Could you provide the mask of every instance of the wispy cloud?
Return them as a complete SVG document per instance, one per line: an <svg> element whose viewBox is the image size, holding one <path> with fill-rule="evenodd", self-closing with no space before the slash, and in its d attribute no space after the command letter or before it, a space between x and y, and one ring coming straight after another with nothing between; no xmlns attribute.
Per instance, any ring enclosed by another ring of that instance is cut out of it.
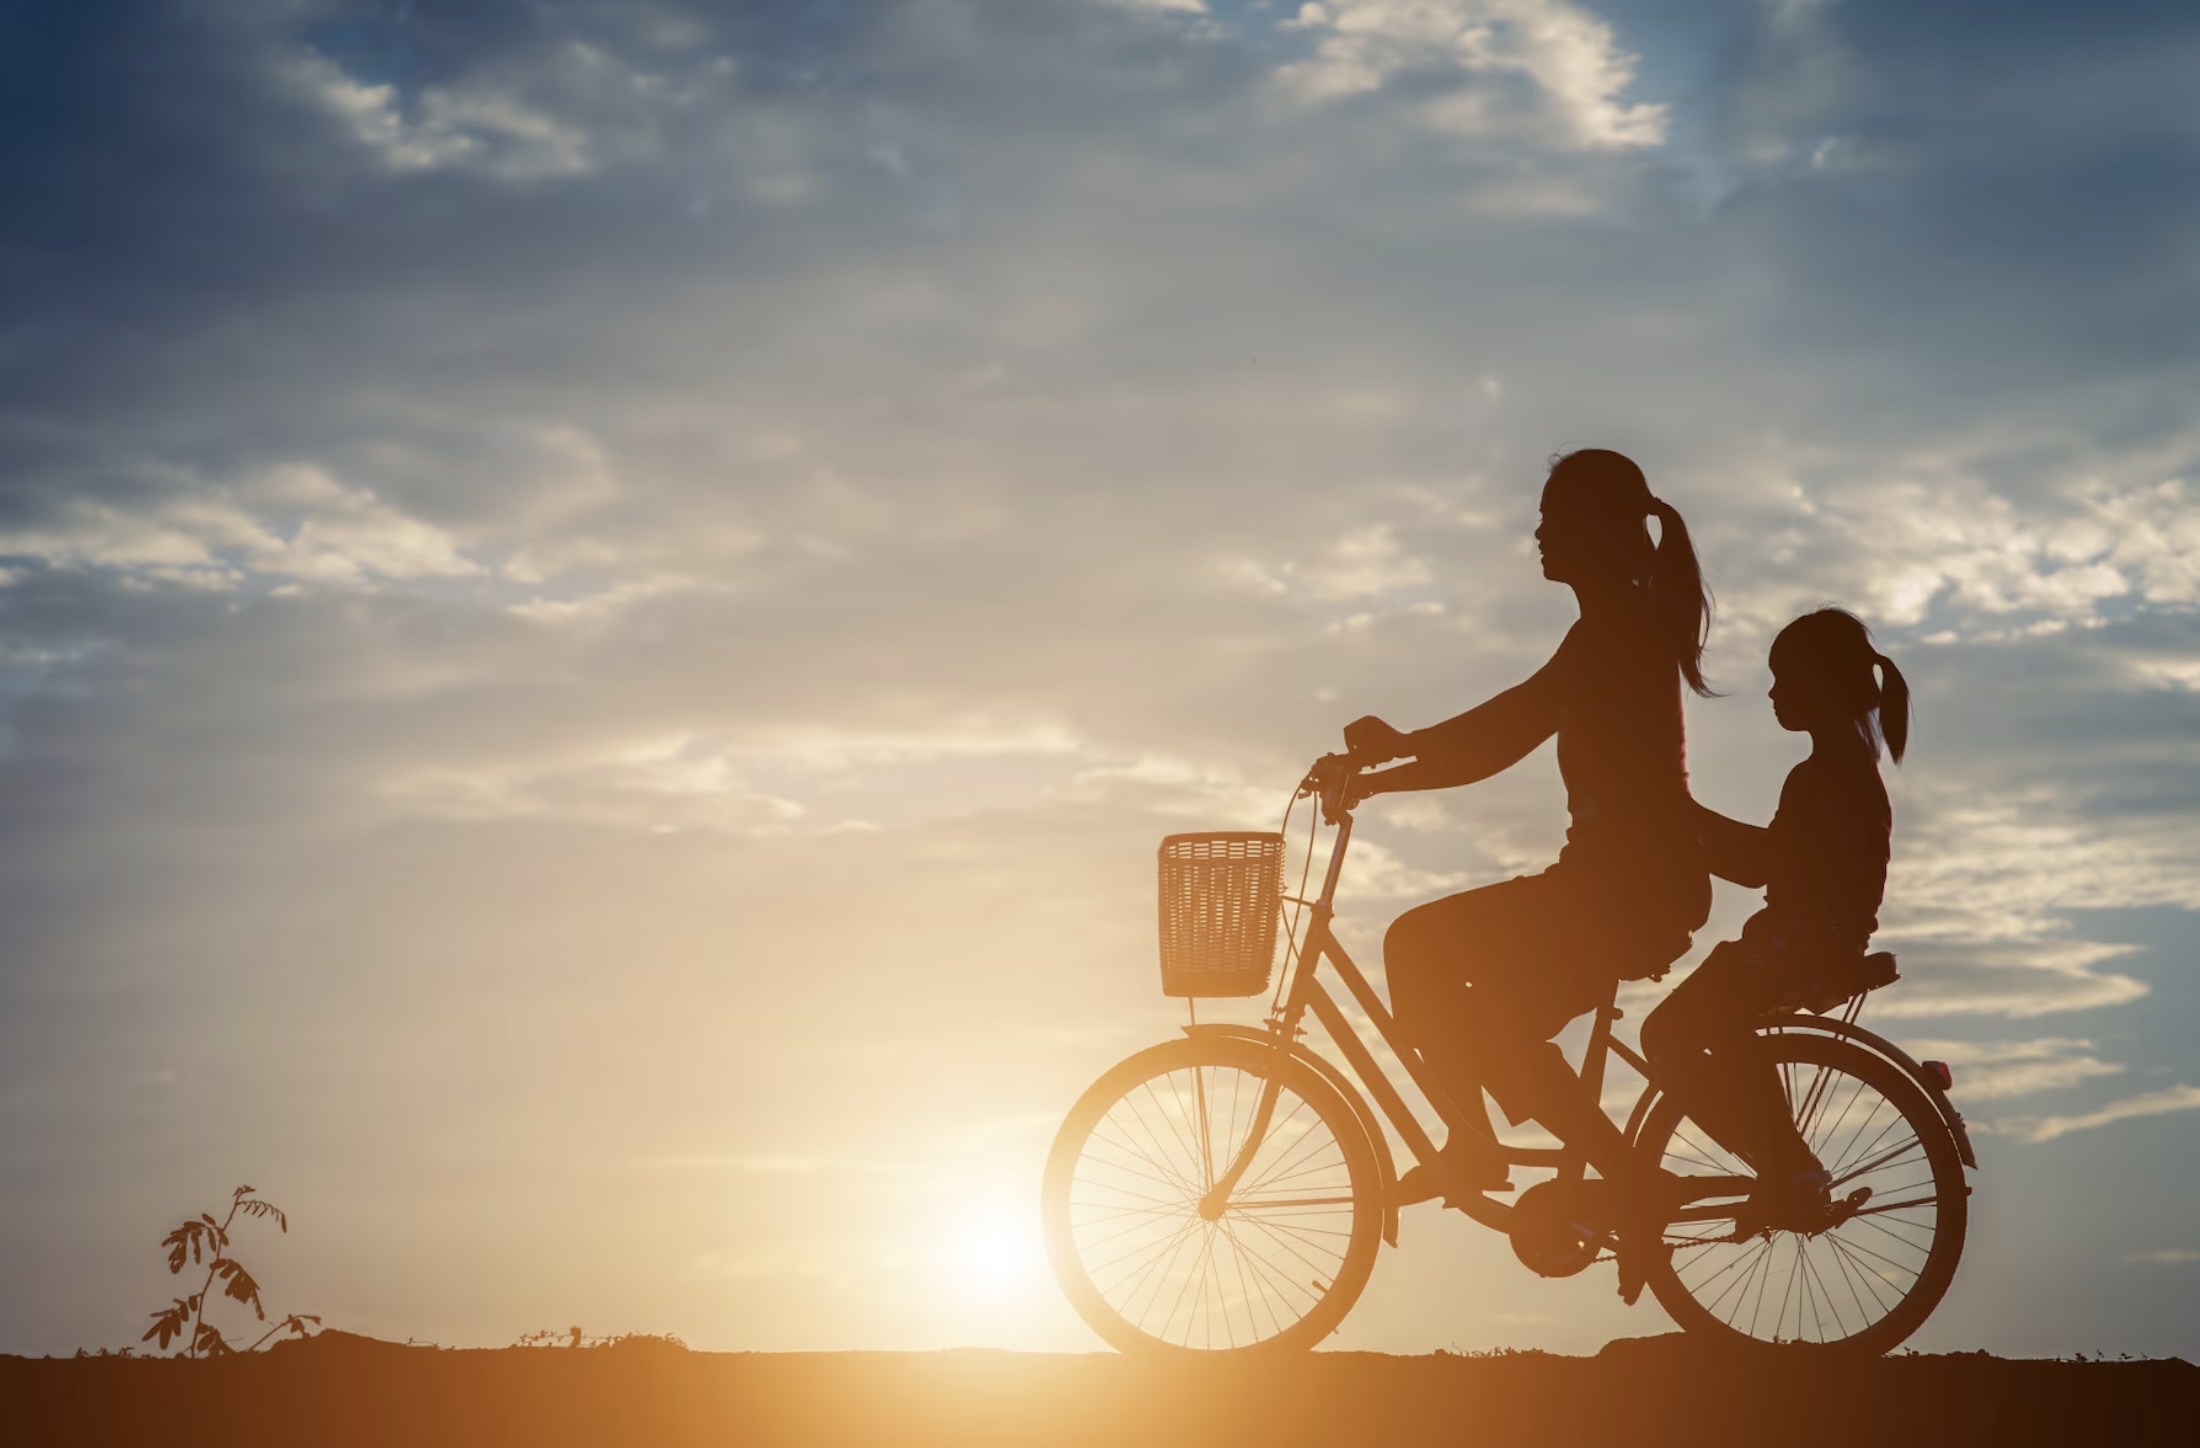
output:
<svg viewBox="0 0 2200 1448"><path fill-rule="evenodd" d="M1706 800L1762 820L1800 746L1763 707L1765 642L1791 613L1832 598L1863 609L1919 689L1882 933L1904 967L1871 1016L1927 1031L2015 1150L2191 1103L2167 1032L2129 1030L2140 1012L2189 1009L2160 979L2200 920L2200 553L2190 204L2189 16L1985 25L1960 7L1728 6L1669 16L1562 0L1318 0L1318 4L464 5L420 7L107 6L98 25L33 25L33 83L0 87L10 309L0 344L0 629L0 1144L31 1186L0 1207L0 1279L109 1259L78 1206L185 1126L232 1153L325 1120L294 1169L314 1191L347 1192L361 1151L549 1164L475 1173L434 1274L455 1284L525 1238L603 1234L590 1212L651 1213L650 1247L757 1281L851 1241L898 1253L837 1173L955 1153L954 1126L1015 1118L986 1160L1027 1207L1048 1127L1098 1070L1181 1020L1153 990L1152 845L1165 831L1273 824L1303 763L1361 712L1426 725L1524 677L1573 617L1532 559L1537 486L1555 448L1605 442L1634 451L1688 519L1723 606L1711 648L1724 697L1689 703L1691 778ZM1472 789L1367 809L1339 926L1372 972L1386 923L1416 898L1546 865L1564 842L1565 802L1547 751ZM952 1332L810 1281L708 1317L698 1342L940 1345ZM0 1349L61 1347L65 1315L20 1294L0 1306ZM1989 1250L2061 1251L2069 1222L2014 1199ZM188 1045L153 1103L123 1094L154 1030ZM1528 1321L1541 1299L1496 1281L1442 1310ZM2117 1170L2167 1199L2191 1168L2132 1154ZM381 1224L400 1237L419 1201L393 1189ZM1076 1345L1044 1323L982 1339ZM947 1193L949 1170L874 1180ZM604 1320L655 1313L606 1287Z"/></svg>
<svg viewBox="0 0 2200 1448"><path fill-rule="evenodd" d="M227 589L255 581L268 586L355 589L383 584L477 577L485 570L449 533L388 503L367 488L348 485L318 466L292 463L233 484L217 484L168 469L152 470L157 500L135 505L80 498L61 500L46 521L0 533L0 556L57 569L101 569L119 574L128 583Z"/></svg>
<svg viewBox="0 0 2200 1448"><path fill-rule="evenodd" d="M2095 1079L2122 1074L2125 1066L2101 1059L2093 1042L2081 1039L2057 1038L1994 1042L1936 1040L1907 1038L1903 1045L1914 1057L1947 1061L1956 1072L1955 1094L1965 1102L2008 1099L2074 1087Z"/></svg>
<svg viewBox="0 0 2200 1448"><path fill-rule="evenodd" d="M1314 0L1301 6L1287 26L1316 38L1313 55L1279 70L1278 80L1291 92L1314 104L1377 92L1400 76L1525 77L1548 97L1560 122L1558 134L1565 142L1597 148L1653 147L1665 139L1668 119L1665 105L1623 99L1635 76L1635 59L1616 43L1611 25L1567 0ZM1513 119L1503 90L1468 82L1414 102L1412 110L1430 129L1470 137L1504 135Z"/></svg>
<svg viewBox="0 0 2200 1448"><path fill-rule="evenodd" d="M2088 1112L2039 1118L2020 1118L1995 1123L1995 1129L2033 1143L2045 1143L2076 1132L2094 1129L2128 1120L2200 1109L2200 1087L2179 1084L2162 1090L2125 1098Z"/></svg>

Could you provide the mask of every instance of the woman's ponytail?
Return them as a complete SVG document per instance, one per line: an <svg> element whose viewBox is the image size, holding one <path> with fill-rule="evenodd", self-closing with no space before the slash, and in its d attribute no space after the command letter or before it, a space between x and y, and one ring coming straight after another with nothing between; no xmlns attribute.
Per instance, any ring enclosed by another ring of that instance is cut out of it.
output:
<svg viewBox="0 0 2200 1448"><path fill-rule="evenodd" d="M1689 686L1701 697L1713 695L1702 674L1702 660L1714 606L1711 592L1705 582L1685 524L1679 512L1664 500L1651 497L1647 510L1661 525L1650 565L1648 583L1674 643L1678 665Z"/></svg>
<svg viewBox="0 0 2200 1448"><path fill-rule="evenodd" d="M1675 508L1652 495L1642 470L1632 459L1610 449L1590 448L1554 456L1546 488L1546 511L1554 493L1563 490L1576 500L1571 506L1588 509L1611 557L1631 581L1647 589L1652 613L1671 645L1677 666L1690 687L1700 695L1712 695L1702 673L1702 658L1711 620L1712 602L1685 524ZM1647 525L1647 518L1657 518L1660 532L1653 546Z"/></svg>
<svg viewBox="0 0 2200 1448"><path fill-rule="evenodd" d="M1893 662L1884 655L1875 652L1872 656L1872 663L1879 673L1878 728L1893 760L1900 764L1905 752L1910 720L1910 691L1905 678Z"/></svg>

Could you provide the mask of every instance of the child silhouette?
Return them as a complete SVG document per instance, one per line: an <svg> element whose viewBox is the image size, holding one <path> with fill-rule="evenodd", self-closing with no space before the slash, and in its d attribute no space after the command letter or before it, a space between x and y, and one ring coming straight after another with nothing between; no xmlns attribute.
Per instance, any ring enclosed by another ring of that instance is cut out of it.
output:
<svg viewBox="0 0 2200 1448"><path fill-rule="evenodd" d="M1743 1234L1767 1228L1809 1232L1827 1224L1830 1178L1797 1129L1784 1084L1763 1050L1757 1026L1778 1012L1840 996L1868 944L1885 887L1892 813L1877 765L1881 738L1897 763L1906 751L1910 690L1898 669L1874 647L1866 625L1844 609L1824 608L1796 619L1779 633L1770 650L1771 702L1780 725L1812 736L1812 753L1788 774L1770 827L1745 824L1698 805L1706 858L1714 875L1766 891L1766 905L1745 924L1739 941L1723 943L1646 1018L1640 1039L1653 1068L1706 1131L1755 1170L1758 1184L1736 1227Z"/></svg>

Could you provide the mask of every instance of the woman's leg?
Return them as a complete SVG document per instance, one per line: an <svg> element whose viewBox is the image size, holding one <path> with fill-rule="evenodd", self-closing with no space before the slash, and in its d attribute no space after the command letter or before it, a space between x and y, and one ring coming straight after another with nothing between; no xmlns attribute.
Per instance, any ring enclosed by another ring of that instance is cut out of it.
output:
<svg viewBox="0 0 2200 1448"><path fill-rule="evenodd" d="M1393 1012L1404 1040L1421 1055L1448 1100L1450 1118L1457 1128L1446 1148L1463 1150L1478 1176L1496 1181L1506 1174L1483 1100L1483 1091L1469 1038L1472 1009L1467 982L1477 956L1486 948L1490 915L1489 888L1433 901L1402 914L1391 926L1384 940L1384 961Z"/></svg>
<svg viewBox="0 0 2200 1448"><path fill-rule="evenodd" d="M1400 917L1385 939L1385 959L1394 1010L1404 1035L1430 1065L1451 1100L1459 1127L1452 1143L1482 1161L1502 1165L1481 1096L1485 1080L1513 1120L1535 1119L1578 1148L1607 1176L1620 1177L1632 1169L1623 1135L1588 1094L1551 1039L1573 1018L1602 1004L1612 977L1602 964L1609 947L1580 926L1573 892L1550 873L1510 881L1429 903Z"/></svg>

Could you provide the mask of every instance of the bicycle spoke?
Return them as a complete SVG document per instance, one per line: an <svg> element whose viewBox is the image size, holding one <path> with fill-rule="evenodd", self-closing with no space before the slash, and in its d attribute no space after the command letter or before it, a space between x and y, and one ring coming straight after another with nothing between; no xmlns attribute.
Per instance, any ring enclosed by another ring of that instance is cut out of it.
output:
<svg viewBox="0 0 2200 1448"><path fill-rule="evenodd" d="M1798 1244L1807 1280L1811 1285L1810 1299L1812 1307L1813 1323L1819 1342L1828 1341L1823 1316L1820 1311L1821 1306L1832 1316L1841 1336L1848 1336L1848 1329L1841 1317L1837 1300L1827 1287L1819 1265L1812 1253L1815 1243L1804 1241Z"/></svg>
<svg viewBox="0 0 2200 1448"><path fill-rule="evenodd" d="M1774 1250L1774 1240L1768 1237L1765 1243L1765 1255L1758 1274L1758 1285L1751 1317L1751 1331L1754 1336L1755 1325L1761 1317L1764 1293L1771 1279Z"/></svg>
<svg viewBox="0 0 2200 1448"><path fill-rule="evenodd" d="M1309 1131L1301 1134L1278 1152L1278 1160L1271 1163L1263 1174L1244 1185L1256 1188L1267 1176L1280 1168L1293 1150L1307 1145L1312 1137L1312 1149L1319 1150L1323 1143ZM1263 1148L1271 1141L1279 1139L1279 1135L1294 1122L1299 1113L1307 1108L1308 1104L1301 1098L1283 1119L1271 1122L1268 1135L1261 1144Z"/></svg>
<svg viewBox="0 0 2200 1448"><path fill-rule="evenodd" d="M1258 1229L1276 1241L1283 1250L1307 1268L1317 1273L1327 1273L1333 1271L1333 1267L1306 1255L1290 1238L1290 1234L1265 1221L1258 1219L1248 1219L1248 1224Z"/></svg>
<svg viewBox="0 0 2200 1448"><path fill-rule="evenodd" d="M1797 1130L1816 1153L1823 1157L1820 1144L1830 1140L1837 1134L1862 1095L1864 1085L1860 1081L1853 1084L1839 1112L1829 1123L1825 1122L1826 1103L1835 1088L1826 1084L1833 1075L1821 1068L1814 1079L1811 1097L1797 1118Z"/></svg>
<svg viewBox="0 0 2200 1448"><path fill-rule="evenodd" d="M1660 1232L1666 1255L1652 1270L1652 1283L1684 1329L1716 1329L1748 1339L1836 1344L1866 1337L1880 1346L1915 1327L1920 1292L1927 1311L1945 1287L1950 1253L1961 1249L1963 1221L1960 1169L1941 1120L1899 1074L1899 1068L1862 1045L1799 1032L1790 1040L1771 1034L1778 1079L1799 1135L1827 1172L1836 1214L1815 1232L1765 1228L1740 1198L1756 1188L1751 1174L1728 1167L1737 1180L1715 1184L1675 1209ZM1667 1170L1691 1178L1730 1158L1674 1100L1654 1105L1647 1147ZM1899 1329L1887 1319L1908 1313Z"/></svg>
<svg viewBox="0 0 2200 1448"><path fill-rule="evenodd" d="M1167 1178L1148 1171L1142 1171L1135 1167L1116 1164L1114 1170L1127 1172L1178 1194L1174 1200L1197 1200L1199 1194L1179 1179ZM1118 1146L1116 1142L1108 1141L1109 1146ZM1139 1155L1138 1160L1151 1162ZM1161 1198L1149 1198L1149 1200L1165 1200ZM1094 1138L1099 1139L1097 1131Z"/></svg>
<svg viewBox="0 0 2200 1448"><path fill-rule="evenodd" d="M1862 1259L1870 1253L1860 1254L1853 1244L1837 1244L1837 1248L1867 1280L1875 1280L1895 1293L1898 1301L1907 1290L1904 1284L1888 1276L1870 1262ZM1913 1281L1914 1274L1910 1274Z"/></svg>
<svg viewBox="0 0 2200 1448"><path fill-rule="evenodd" d="M1110 1260L1087 1268L1097 1289L1112 1300L1119 1296L1125 1308L1136 1301L1150 1280L1157 1282L1166 1278L1166 1267L1181 1251L1182 1244L1195 1235L1199 1224L1193 1221L1161 1240L1130 1249ZM1135 1259L1143 1260L1143 1267L1127 1268L1111 1286L1101 1287L1098 1276L1109 1268Z"/></svg>
<svg viewBox="0 0 2200 1448"><path fill-rule="evenodd" d="M1878 1118L1881 1103L1875 1105L1866 1117L1852 1132L1848 1141L1840 1151L1824 1154L1823 1158L1829 1162L1829 1170L1836 1174L1849 1170L1851 1163L1876 1151L1889 1132L1905 1123L1900 1113L1893 1113L1869 1140L1863 1139L1863 1134Z"/></svg>
<svg viewBox="0 0 2200 1448"><path fill-rule="evenodd" d="M1166 1174L1175 1187L1195 1197L1199 1191L1179 1167L1175 1158L1162 1143L1160 1134L1149 1120L1143 1107L1134 1102L1126 1102L1129 1118L1124 1128L1126 1139L1131 1135L1129 1127L1135 1126L1153 1146L1152 1152L1141 1151L1142 1156L1158 1170ZM1141 1087L1165 1123L1168 1113L1148 1082Z"/></svg>
<svg viewBox="0 0 2200 1448"><path fill-rule="evenodd" d="M1248 1066L1201 1062L1131 1080L1089 1126L1060 1204L1080 1277L1113 1316L1142 1336L1196 1350L1227 1351L1267 1340L1293 1328L1322 1306L1351 1256L1371 1241L1359 1168L1328 1107ZM1215 1183L1234 1166L1242 1169L1219 1218L1209 1221L1198 1210Z"/></svg>
<svg viewBox="0 0 2200 1448"><path fill-rule="evenodd" d="M1841 1242L1835 1239L1830 1242L1836 1258L1841 1263L1844 1275L1851 1278L1853 1293L1855 1283L1861 1283L1872 1296L1882 1315L1893 1307L1880 1294L1879 1288L1893 1286L1876 1273L1857 1261ZM1897 1301L1901 1298L1898 1290Z"/></svg>
<svg viewBox="0 0 2200 1448"><path fill-rule="evenodd" d="M1894 1164L1912 1150L1923 1151L1923 1144L1913 1133L1907 1140L1877 1154L1858 1165L1837 1170L1832 1177L1831 1186L1838 1187L1864 1174Z"/></svg>
<svg viewBox="0 0 2200 1448"><path fill-rule="evenodd" d="M1865 1307L1861 1295L1857 1290L1856 1274L1851 1269L1838 1241L1829 1239L1829 1245L1833 1262L1843 1284L1847 1287L1861 1324L1868 1326L1874 1319L1873 1311ZM1875 1296L1875 1302L1884 1312L1884 1304Z"/></svg>
<svg viewBox="0 0 2200 1448"><path fill-rule="evenodd" d="M1252 1286L1247 1279L1246 1254L1236 1235L1233 1225L1226 1219L1218 1224L1224 1238L1230 1245L1231 1264L1235 1269L1241 1301L1245 1304L1249 1332L1257 1337L1261 1333L1258 1318L1253 1310L1254 1298ZM1271 1324L1276 1320L1271 1310ZM1234 1335L1231 1344L1235 1346Z"/></svg>
<svg viewBox="0 0 2200 1448"><path fill-rule="evenodd" d="M1793 1297L1803 1258L1799 1243L1789 1270L1788 1277L1774 1321L1774 1329L1776 1336L1785 1322L1788 1303ZM1800 1310L1798 1307L1798 1322Z"/></svg>
<svg viewBox="0 0 2200 1448"><path fill-rule="evenodd" d="M1906 1264L1864 1245L1857 1241L1851 1240L1846 1243L1850 1250L1871 1258L1899 1271L1908 1272L1914 1270Z"/></svg>

